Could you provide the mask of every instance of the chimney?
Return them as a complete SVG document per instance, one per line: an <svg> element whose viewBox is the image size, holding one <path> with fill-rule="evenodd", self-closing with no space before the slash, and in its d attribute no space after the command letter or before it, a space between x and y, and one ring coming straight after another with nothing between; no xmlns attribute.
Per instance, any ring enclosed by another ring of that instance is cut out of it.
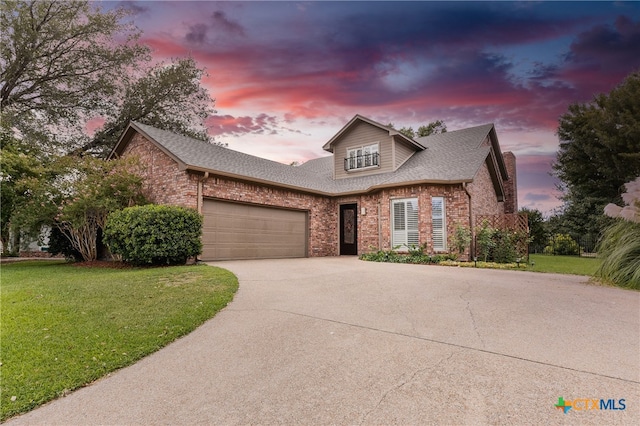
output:
<svg viewBox="0 0 640 426"><path fill-rule="evenodd" d="M517 187L516 166L516 156L511 152L504 152L503 157L507 171L508 179L503 182L505 191L504 212L505 213L509 214L518 212Z"/></svg>

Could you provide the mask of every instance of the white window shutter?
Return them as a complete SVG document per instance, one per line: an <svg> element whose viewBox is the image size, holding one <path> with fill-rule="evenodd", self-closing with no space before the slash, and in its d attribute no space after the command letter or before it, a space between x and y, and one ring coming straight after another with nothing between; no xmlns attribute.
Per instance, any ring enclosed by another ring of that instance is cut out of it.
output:
<svg viewBox="0 0 640 426"><path fill-rule="evenodd" d="M415 246L419 245L418 206L418 199L404 199L402 200L394 200L392 203L392 247L400 246L403 250L411 246Z"/></svg>
<svg viewBox="0 0 640 426"><path fill-rule="evenodd" d="M443 197L432 197L432 231L433 247L434 251L442 251L446 250L446 237L445 214L445 206Z"/></svg>

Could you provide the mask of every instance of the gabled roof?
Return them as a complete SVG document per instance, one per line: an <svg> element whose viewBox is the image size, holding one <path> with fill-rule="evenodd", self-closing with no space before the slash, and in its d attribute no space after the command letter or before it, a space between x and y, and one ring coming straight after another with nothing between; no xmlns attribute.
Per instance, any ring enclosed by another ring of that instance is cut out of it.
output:
<svg viewBox="0 0 640 426"><path fill-rule="evenodd" d="M136 131L141 134L179 164L180 169L197 171L306 192L330 196L335 196L370 192L383 188L422 183L448 184L471 182L484 162L491 158L491 147L482 144L491 133L495 136L495 127L491 124L419 138L415 143L419 143L422 148L400 167L392 172L333 180L334 161L331 156L314 159L296 167L253 156L132 121L109 157L120 156ZM500 154L498 162L503 161Z"/></svg>
<svg viewBox="0 0 640 426"><path fill-rule="evenodd" d="M395 129L381 124L358 114L356 114L346 125L323 146L323 149L329 152L333 152L333 144L337 141L355 125L360 122L364 122L388 132L390 136L395 136L413 146L417 150L424 150L423 146L415 140L406 136Z"/></svg>

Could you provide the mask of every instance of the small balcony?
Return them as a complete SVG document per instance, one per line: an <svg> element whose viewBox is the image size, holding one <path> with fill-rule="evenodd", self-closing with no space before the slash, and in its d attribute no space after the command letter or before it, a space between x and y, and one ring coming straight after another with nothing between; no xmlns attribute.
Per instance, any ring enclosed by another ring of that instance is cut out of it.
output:
<svg viewBox="0 0 640 426"><path fill-rule="evenodd" d="M368 154L348 157L344 159L344 170L348 171L369 168L379 166L379 153L374 153Z"/></svg>

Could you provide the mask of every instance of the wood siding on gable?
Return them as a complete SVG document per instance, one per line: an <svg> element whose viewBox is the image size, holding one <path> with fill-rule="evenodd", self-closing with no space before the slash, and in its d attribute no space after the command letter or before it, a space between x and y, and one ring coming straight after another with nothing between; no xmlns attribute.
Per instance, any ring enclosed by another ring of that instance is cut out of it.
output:
<svg viewBox="0 0 640 426"><path fill-rule="evenodd" d="M394 171L399 167L406 161L415 153L415 149L407 144L394 139L395 153L395 158Z"/></svg>
<svg viewBox="0 0 640 426"><path fill-rule="evenodd" d="M364 122L360 122L352 128L338 141L334 144L334 175L336 179L341 179L351 177L356 177L369 175L393 171L394 167L392 156L392 141L387 131ZM348 172L344 168L344 160L347 156L347 149L368 145L375 143L379 143L380 166L364 170L355 170Z"/></svg>

